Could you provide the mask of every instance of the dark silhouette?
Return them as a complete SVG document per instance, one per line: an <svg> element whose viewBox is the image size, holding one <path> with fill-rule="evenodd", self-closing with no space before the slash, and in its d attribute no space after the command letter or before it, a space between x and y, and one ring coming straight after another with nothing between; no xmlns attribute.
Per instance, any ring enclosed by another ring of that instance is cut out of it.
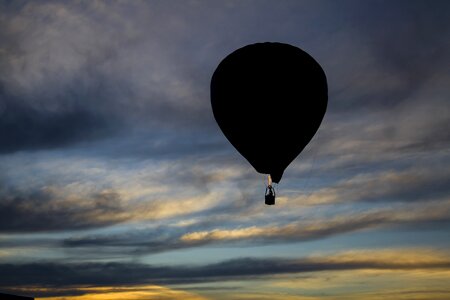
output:
<svg viewBox="0 0 450 300"><path fill-rule="evenodd" d="M35 298L29 297L19 296L15 295L0 293L0 300L32 300Z"/></svg>
<svg viewBox="0 0 450 300"><path fill-rule="evenodd" d="M265 197L265 204L268 205L274 205L275 203L276 194L275 193L275 189L270 185L269 184L266 188Z"/></svg>
<svg viewBox="0 0 450 300"><path fill-rule="evenodd" d="M270 174L274 183L280 182L285 169L299 154L310 141L320 126L327 107L327 83L325 74L321 67L310 55L298 48L287 44L277 43L257 43L240 48L229 55L219 64L212 77L211 84L211 103L214 116L219 126L229 141L250 163L259 173Z"/></svg>

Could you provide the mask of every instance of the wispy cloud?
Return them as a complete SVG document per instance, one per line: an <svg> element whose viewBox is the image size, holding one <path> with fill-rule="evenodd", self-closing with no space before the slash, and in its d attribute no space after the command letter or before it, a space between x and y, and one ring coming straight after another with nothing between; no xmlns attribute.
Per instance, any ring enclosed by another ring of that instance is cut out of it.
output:
<svg viewBox="0 0 450 300"><path fill-rule="evenodd" d="M75 236L64 240L62 246L73 251L84 251L87 255L99 247L104 250L104 255L118 253L149 254L203 246L216 246L237 245L241 246L272 245L282 243L307 242L360 231L387 228L419 228L424 226L440 228L449 222L449 207L448 202L438 202L425 206L405 206L392 209L382 209L337 216L333 218L323 218L319 217L298 221L284 222L280 221L262 225L223 227L221 219L208 222L199 222L195 220L180 226L170 226L164 225L149 229L139 230L127 234Z"/></svg>
<svg viewBox="0 0 450 300"><path fill-rule="evenodd" d="M315 191L309 194L295 197L280 197L280 201L288 203L291 202L301 205L313 205L356 202L388 202L392 203L397 202L430 202L428 201L447 199L450 195L450 186L446 183L450 181L450 173L447 168L443 168L439 166L432 168L423 167L421 168L414 167L403 170L376 171L368 173L360 173L350 178L338 181L332 185Z"/></svg>
<svg viewBox="0 0 450 300"><path fill-rule="evenodd" d="M322 238L350 232L380 227L389 227L401 225L408 225L412 226L423 223L446 222L450 221L448 217L449 208L448 203L444 205L440 203L426 207L422 206L411 209L402 208L400 212L395 210L382 210L350 215L344 215L331 219L323 219L290 223L286 225L275 225L256 227L256 226L232 229L216 229L208 231L201 231L186 233L179 239L185 243L204 244L223 241L239 241L252 240L267 243L278 241L303 241Z"/></svg>

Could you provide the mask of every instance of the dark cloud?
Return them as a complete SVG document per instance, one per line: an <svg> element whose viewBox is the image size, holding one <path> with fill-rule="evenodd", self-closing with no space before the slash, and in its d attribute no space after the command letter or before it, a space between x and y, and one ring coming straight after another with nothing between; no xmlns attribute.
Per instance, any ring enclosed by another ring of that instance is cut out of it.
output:
<svg viewBox="0 0 450 300"><path fill-rule="evenodd" d="M169 43L155 31L147 30L156 20L148 18L149 8L145 5L131 3L127 6L133 16L133 22L112 17L114 13L122 13L123 6L116 4L109 6L83 4L75 5L48 1L39 5L24 3L20 5L5 5L0 17L1 23L0 36L5 42L0 50L0 137L1 141L0 153L68 146L81 141L89 141L138 128L156 135L165 128L169 130L187 128L186 123L197 128L213 125L213 117L206 113L208 106L208 78L199 91L197 82L191 80L191 65L177 64L175 57L179 54L171 53L174 57L167 57L168 53L156 45ZM181 37L174 33L173 38L179 43ZM167 31L178 30L168 25ZM210 74L203 74L206 79Z"/></svg>
<svg viewBox="0 0 450 300"><path fill-rule="evenodd" d="M175 284L190 284L204 282L217 282L229 280L239 280L252 279L273 275L348 270L371 269L383 270L442 269L450 269L450 263L448 259L425 260L413 262L401 259L397 261L387 260L371 257L357 258L352 259L326 258L283 259L273 258L258 259L250 258L242 258L201 266L162 266L133 263L84 263L62 264L45 262L25 264L0 264L0 286L4 288L27 286L36 286L49 288L48 292L39 296L51 296L53 288L74 287L75 292L77 286L136 286L146 284L170 285Z"/></svg>
<svg viewBox="0 0 450 300"><path fill-rule="evenodd" d="M445 75L445 66L450 60L448 38L450 34L450 29L448 25L449 11L450 6L444 1L436 1L434 8L421 1L400 1L393 3L386 1L378 1L366 6L349 5L343 14L347 18L341 22L340 32L343 44L337 45L336 54L342 60L338 69L334 68L330 69L330 76L331 90L330 113L362 111L368 115L378 111L392 110L400 105L408 106L414 94L429 83L430 78ZM351 36L352 42L344 41ZM384 25L389 24L389 29Z"/></svg>
<svg viewBox="0 0 450 300"><path fill-rule="evenodd" d="M27 193L21 193L0 195L0 232L31 232L54 231L83 229L95 227L101 227L121 222L130 217L122 215L123 209L119 196L112 192L106 192L90 195L87 199L78 197L71 199L65 198L61 195L56 194L50 190L44 190Z"/></svg>
<svg viewBox="0 0 450 300"><path fill-rule="evenodd" d="M113 130L118 128L117 120L109 116L89 110L80 106L71 107L62 111L47 111L25 105L20 101L4 93L0 89L0 138L2 142L0 145L0 154L12 152L20 150L28 149L32 150L53 148L70 145L82 141L88 141L109 135Z"/></svg>
<svg viewBox="0 0 450 300"><path fill-rule="evenodd" d="M119 136L112 137L96 144L95 149L89 145L76 149L90 153L115 158L133 158L139 160L153 159L163 161L172 161L175 168L180 168L172 173L176 178L185 176L186 182L192 181L201 170L190 170L185 167L187 163L215 166L222 164L232 165L236 165L236 158L238 155L234 153L234 149L223 136L220 136L209 127L204 130L199 130L194 132L184 131L175 133L172 131L163 130L151 133L147 132L141 132L135 133L125 132ZM195 176L190 178L186 173L190 173ZM178 163L183 164L183 168L178 167Z"/></svg>
<svg viewBox="0 0 450 300"><path fill-rule="evenodd" d="M90 53L82 51L78 52L80 46L75 40L71 41L65 33L60 32L51 40L42 8L46 6L51 10L50 2L42 3L42 7L35 7L29 3L23 2L17 5L5 5L0 17L2 24L0 31L0 37L6 41L0 52L0 138L2 142L0 146L0 154L24 150L48 149L67 146L82 141L90 141L110 135L122 126L121 120L107 104L112 94L116 92L120 83L113 78L104 76L96 68L102 60L111 57L107 49L93 48ZM46 19L51 23L58 17Z"/></svg>
<svg viewBox="0 0 450 300"><path fill-rule="evenodd" d="M421 134L415 138L406 134L409 123L405 120L400 126L396 122L406 119L415 103L410 97L427 84L427 80L443 72L449 53L445 37L448 33L446 2L440 2L431 9L424 3L395 3L377 2L363 7L354 3L336 4L324 2L320 4L290 2L274 7L269 1L256 5L181 3L179 9L156 2L101 5L48 1L38 6L30 2L4 6L0 36L5 42L0 53L0 81L4 91L0 98L13 95L15 105L8 104L0 125L3 142L0 149L3 153L24 149L41 149L71 145L76 142L111 136L116 138L105 153L118 152L131 156L157 157L164 155L220 151L224 143L205 141L223 139L210 113L209 96L209 79L217 63L232 50L247 43L276 38L306 47L319 57L327 71L331 90L329 116L325 141L344 142L371 136L373 144L363 148L354 147L353 152L363 153L388 137L392 142L379 152L393 151L395 140L403 140L399 154L407 147L416 149L438 143L445 147L449 138L447 131L435 129L448 126L448 117L435 117L436 122L429 122L430 113L415 115L420 120L412 130ZM132 127L151 133L130 139ZM385 124L377 131L365 131L375 121ZM445 102L429 97L430 105L442 106ZM301 33L293 34L291 28L302 28ZM204 136L204 141L198 142L193 136ZM357 123L360 117L366 118L366 124ZM384 23L395 24L385 31ZM126 134L115 137L119 128ZM365 111L354 116L353 111L361 109ZM264 31L258 20L265 20ZM230 32L240 32L237 37ZM3 109L0 101L0 116ZM325 149L330 143L324 142Z"/></svg>
<svg viewBox="0 0 450 300"><path fill-rule="evenodd" d="M448 105L449 79L446 67L450 61L450 47L448 40L450 36L449 17L449 3L439 0L433 8L423 1L403 2L374 1L367 5L361 6L354 2L346 6L335 4L335 9L341 19L329 19L337 27L333 34L322 36L316 44L324 48L319 51L327 75L330 90L328 111L319 133L321 137L318 158L326 169L322 175L327 176L326 171L347 170L353 174L362 170L379 168L382 164L390 167L401 164L415 165L427 156L434 157L436 161L449 160L438 155L438 151L445 151L450 145L449 131L444 129L450 126Z"/></svg>

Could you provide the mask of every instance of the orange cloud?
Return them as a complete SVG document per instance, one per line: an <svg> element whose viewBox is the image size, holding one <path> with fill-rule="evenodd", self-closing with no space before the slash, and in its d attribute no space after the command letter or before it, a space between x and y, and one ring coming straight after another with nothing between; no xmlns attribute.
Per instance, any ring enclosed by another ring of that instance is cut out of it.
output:
<svg viewBox="0 0 450 300"><path fill-rule="evenodd" d="M197 300L207 300L208 298L189 292L167 288L167 287L151 285L152 286L124 287L80 287L75 290L82 293L84 295L57 297L36 298L38 299L53 300L113 300L120 300L124 299L129 300L146 300L150 299L167 300L174 299ZM74 289L70 290L74 292Z"/></svg>

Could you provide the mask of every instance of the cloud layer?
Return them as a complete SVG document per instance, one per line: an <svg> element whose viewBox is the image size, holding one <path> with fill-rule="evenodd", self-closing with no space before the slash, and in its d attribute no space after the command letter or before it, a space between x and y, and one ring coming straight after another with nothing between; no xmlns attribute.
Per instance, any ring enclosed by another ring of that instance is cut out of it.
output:
<svg viewBox="0 0 450 300"><path fill-rule="evenodd" d="M447 299L449 292L441 278L448 279L448 241L450 198L450 140L449 81L450 49L449 2L391 1L286 1L280 4L269 1L228 1L223 3L202 1L65 2L53 1L0 1L0 220L0 286L13 292L28 291L33 295L107 298L106 294L135 299L146 297L201 299L317 299L404 298L416 293L418 299ZM319 133L287 170L277 190L277 206L263 206L264 179L233 149L214 122L209 101L210 78L220 60L232 51L249 43L275 41L297 45L312 55L325 69L329 88L329 107ZM361 254L355 248L387 247L386 251ZM388 251L395 244L413 252ZM343 282L355 283L347 289ZM318 255L326 249L330 254Z"/></svg>

